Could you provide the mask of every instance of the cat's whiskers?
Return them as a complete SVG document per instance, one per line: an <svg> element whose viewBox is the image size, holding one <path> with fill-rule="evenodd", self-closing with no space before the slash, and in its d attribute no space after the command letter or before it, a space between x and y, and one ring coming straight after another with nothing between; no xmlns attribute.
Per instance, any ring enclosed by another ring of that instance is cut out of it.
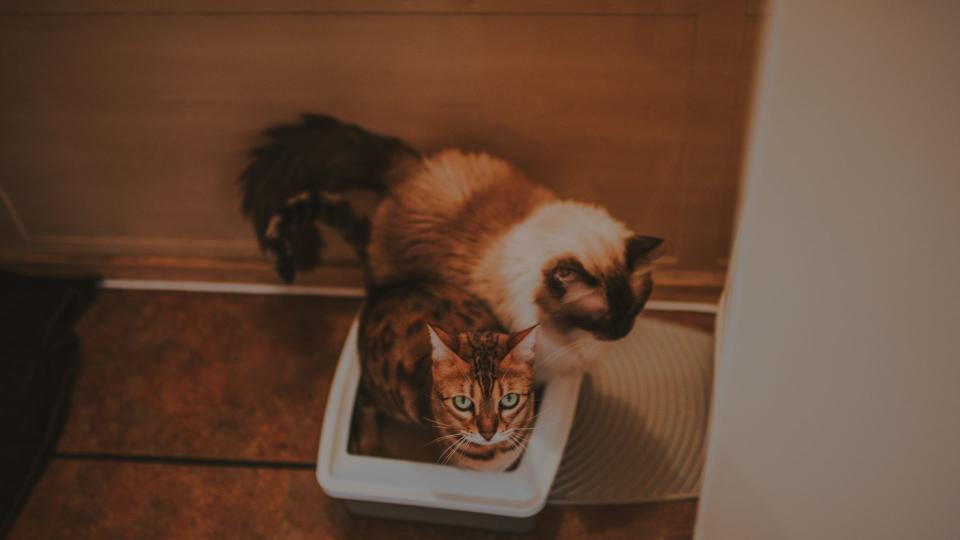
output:
<svg viewBox="0 0 960 540"><path fill-rule="evenodd" d="M529 439L528 434L517 434L517 440L521 447L525 450L526 450Z"/></svg>
<svg viewBox="0 0 960 540"><path fill-rule="evenodd" d="M460 433L453 433L455 434L442 435L430 441L422 446L421 448L424 448L428 446L433 444L437 444L443 441L454 438L461 437Z"/></svg>
<svg viewBox="0 0 960 540"><path fill-rule="evenodd" d="M425 417L424 419L432 424L437 427L447 428L454 429L459 429L459 427L455 425L442 422L435 418Z"/></svg>
<svg viewBox="0 0 960 540"><path fill-rule="evenodd" d="M551 361L558 356L566 353L572 349L578 342L573 342L553 351L547 356L542 359L539 359L537 363L542 365L547 363Z"/></svg>
<svg viewBox="0 0 960 540"><path fill-rule="evenodd" d="M538 362L542 365L546 364L561 356L579 351L581 349L590 345L591 341L589 338L581 338L566 345L554 351L547 357Z"/></svg>
<svg viewBox="0 0 960 540"><path fill-rule="evenodd" d="M522 435L518 434L512 434L509 439L512 445L512 451L517 451L519 448L519 453L526 452L526 444Z"/></svg>
<svg viewBox="0 0 960 540"><path fill-rule="evenodd" d="M461 433L459 433L460 439L456 442L451 445L443 455L442 453L440 460L440 464L446 465L453 457L458 450L463 446L468 443L467 438Z"/></svg>
<svg viewBox="0 0 960 540"><path fill-rule="evenodd" d="M513 441L513 446L516 451L517 454L522 454L527 451L526 450L526 446L523 442L519 441Z"/></svg>
<svg viewBox="0 0 960 540"><path fill-rule="evenodd" d="M442 452L438 459L438 463L445 464L445 458L453 451L457 444L459 444L462 440L462 435L457 434L460 438L452 443Z"/></svg>

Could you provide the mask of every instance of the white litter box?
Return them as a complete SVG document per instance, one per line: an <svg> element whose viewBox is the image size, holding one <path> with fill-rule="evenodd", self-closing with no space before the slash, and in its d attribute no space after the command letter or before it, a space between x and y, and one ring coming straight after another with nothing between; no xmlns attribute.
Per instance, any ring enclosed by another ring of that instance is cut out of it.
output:
<svg viewBox="0 0 960 540"><path fill-rule="evenodd" d="M358 321L354 321L338 362L324 414L317 468L317 480L329 496L343 500L349 511L356 514L478 527L519 532L530 530L546 502L563 453L574 417L582 376L578 375L555 379L546 384L541 395L540 413L526 450L517 468L509 472L496 473L465 471L452 466L352 454L348 450L353 411L361 375L357 345Z"/></svg>

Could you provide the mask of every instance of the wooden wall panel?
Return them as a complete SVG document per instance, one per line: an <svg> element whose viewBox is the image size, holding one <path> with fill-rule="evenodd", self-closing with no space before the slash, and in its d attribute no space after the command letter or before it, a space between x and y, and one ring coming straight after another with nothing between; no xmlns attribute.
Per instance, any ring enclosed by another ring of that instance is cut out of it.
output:
<svg viewBox="0 0 960 540"><path fill-rule="evenodd" d="M259 258L249 227L240 219L234 180L259 129L307 110L328 112L380 131L397 134L427 152L451 145L499 153L565 196L597 201L638 230L670 239L673 269L696 274L721 272L728 247L736 189L746 74L744 4L733 2L708 3L702 14L689 2L564 2L567 11L609 10L603 16L544 13L450 13L459 2L405 2L393 13L216 13L216 2L183 0L156 14L147 1L130 4L132 15L104 0L73 9L100 14L58 14L59 2L41 2L32 9L51 13L9 14L0 19L0 157L6 165L0 179L29 233L29 250L34 253L194 256ZM349 261L348 251L336 248L331 262ZM1 238L7 255L19 250ZM507 10L496 2L471 4ZM380 5L369 1L359 7L372 10ZM243 9L263 9L251 0Z"/></svg>
<svg viewBox="0 0 960 540"><path fill-rule="evenodd" d="M286 12L299 14L314 13L386 13L409 14L440 13L467 14L515 13L538 14L597 14L606 15L639 14L644 15L683 14L690 15L696 13L697 0L425 0L122 0L85 0L81 2L74 0L6 0L0 8L0 13L26 14L43 13L99 14L106 13L132 13L155 14L188 13L235 14L239 13L256 14Z"/></svg>

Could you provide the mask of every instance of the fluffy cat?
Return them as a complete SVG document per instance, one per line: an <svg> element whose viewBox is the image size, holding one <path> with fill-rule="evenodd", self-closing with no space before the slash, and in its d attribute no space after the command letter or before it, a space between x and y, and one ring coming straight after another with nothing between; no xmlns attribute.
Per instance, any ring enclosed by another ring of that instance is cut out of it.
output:
<svg viewBox="0 0 960 540"><path fill-rule="evenodd" d="M267 132L269 143L253 151L253 160L243 175L244 209L264 247L275 256L278 272L289 282L297 270L314 266L321 242L312 221L318 194L337 194L353 189L372 189L384 195L372 218L368 261L371 281L382 284L426 275L463 288L490 305L499 322L514 331L540 323L537 375L540 380L562 373L587 369L592 361L601 357L608 342L626 336L653 289L651 271L663 240L635 234L597 205L559 199L552 191L531 182L506 162L485 154L447 150L425 158L397 139L378 135L327 116L305 115L300 123L277 127Z"/></svg>
<svg viewBox="0 0 960 540"><path fill-rule="evenodd" d="M485 471L504 471L516 463L523 451L534 421L533 366L536 329L532 328L511 336L500 332L498 323L482 302L456 287L433 282L420 282L371 289L361 317L359 337L362 377L356 427L359 434L358 449L362 454L377 453L380 446L378 415L385 414L403 422L432 426L442 449L440 461L469 469Z"/></svg>
<svg viewBox="0 0 960 540"><path fill-rule="evenodd" d="M457 286L424 279L386 285L374 284L367 265L367 298L361 313L358 344L362 374L355 421L355 449L364 454L377 454L381 448L380 421L384 414L399 421L432 427L442 450L440 461L464 468L485 471L504 471L516 464L522 453L534 422L533 365L536 336L535 327L511 336L500 332L500 325L485 303ZM362 261L366 262L370 228L367 219L357 215L343 200L323 194L309 194L291 202L272 226L283 227L318 221L340 232ZM443 328L455 331L451 337Z"/></svg>

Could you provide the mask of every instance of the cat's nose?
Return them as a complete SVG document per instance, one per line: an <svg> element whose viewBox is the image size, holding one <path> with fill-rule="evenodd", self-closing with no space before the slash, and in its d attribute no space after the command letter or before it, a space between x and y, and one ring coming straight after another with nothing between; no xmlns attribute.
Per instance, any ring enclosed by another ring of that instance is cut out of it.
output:
<svg viewBox="0 0 960 540"><path fill-rule="evenodd" d="M620 339L629 334L633 327L635 319L634 317L612 320L605 329L598 333L594 334L596 338L605 341L611 341Z"/></svg>
<svg viewBox="0 0 960 540"><path fill-rule="evenodd" d="M498 424L498 420L495 416L491 415L486 411L481 410L481 413L478 417L476 426L480 434L485 440L490 441L496 433Z"/></svg>

